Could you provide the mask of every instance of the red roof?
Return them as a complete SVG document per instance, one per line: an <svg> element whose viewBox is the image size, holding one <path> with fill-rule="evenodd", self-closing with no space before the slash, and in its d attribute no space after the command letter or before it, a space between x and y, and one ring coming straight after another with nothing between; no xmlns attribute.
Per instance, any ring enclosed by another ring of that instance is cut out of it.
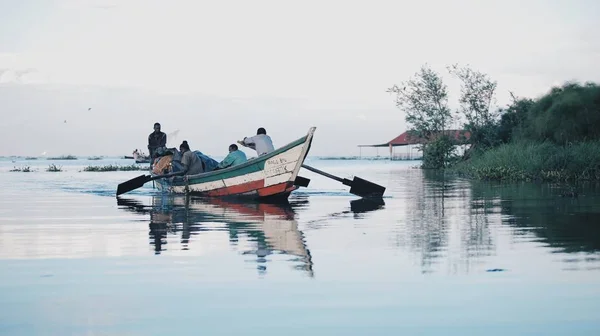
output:
<svg viewBox="0 0 600 336"><path fill-rule="evenodd" d="M411 136L408 131L399 135L387 143L374 145L361 145L361 147L377 147L400 146L412 145L417 144L421 144L425 142L425 140L414 136ZM443 133L460 142L463 135L468 142L471 135L469 131L453 130L447 130Z"/></svg>

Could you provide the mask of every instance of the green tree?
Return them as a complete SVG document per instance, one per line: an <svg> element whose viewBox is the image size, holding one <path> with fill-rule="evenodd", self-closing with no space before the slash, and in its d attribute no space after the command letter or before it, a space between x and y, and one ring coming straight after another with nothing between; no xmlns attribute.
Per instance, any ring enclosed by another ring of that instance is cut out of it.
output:
<svg viewBox="0 0 600 336"><path fill-rule="evenodd" d="M486 148L493 147L499 144L498 129L496 122L498 118L499 114L498 110L494 110L495 96L497 86L497 82L490 79L488 75L472 69L468 66L461 67L457 64L447 67L450 74L459 80L461 85L461 92L459 100L459 115L465 116L466 122L463 128L471 133L471 148L467 153L467 157L474 151L478 149L484 150Z"/></svg>
<svg viewBox="0 0 600 336"><path fill-rule="evenodd" d="M442 135L452 120L452 114L448 104L448 96L447 87L443 82L441 76L427 65L423 65L420 70L408 80L388 89L387 92L395 94L395 102L397 107L406 113L406 121L410 128L410 134L423 140L422 148L424 159L423 168L443 168L451 156L454 149L453 144L448 144L448 139Z"/></svg>
<svg viewBox="0 0 600 336"><path fill-rule="evenodd" d="M526 98L517 98L511 91L510 93L512 101L507 107L499 109L500 119L498 127L498 138L501 143L507 143L518 137L523 126L525 125L528 111L533 106L534 102L532 99Z"/></svg>
<svg viewBox="0 0 600 336"><path fill-rule="evenodd" d="M555 87L547 94L535 101L528 111L526 120L521 131L522 137L538 141L549 141L559 144L567 144L582 141L596 140L600 139L600 86L593 83L587 83L583 85L576 83L567 83L560 87Z"/></svg>
<svg viewBox="0 0 600 336"><path fill-rule="evenodd" d="M448 96L447 87L444 83L440 75L426 65L423 65L419 72L415 73L408 81L403 82L399 85L395 85L386 91L396 95L395 100L397 107L406 113L406 122L410 125L412 133L427 140L439 132L444 131L452 120L452 113L448 106Z"/></svg>

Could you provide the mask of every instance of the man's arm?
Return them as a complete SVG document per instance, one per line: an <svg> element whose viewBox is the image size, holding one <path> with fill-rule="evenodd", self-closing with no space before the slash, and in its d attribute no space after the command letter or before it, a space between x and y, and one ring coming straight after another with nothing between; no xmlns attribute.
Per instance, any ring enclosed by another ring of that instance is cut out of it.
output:
<svg viewBox="0 0 600 336"><path fill-rule="evenodd" d="M164 133L163 132L163 137L162 137L160 142L159 147L166 147L167 137L168 136Z"/></svg>
<svg viewBox="0 0 600 336"><path fill-rule="evenodd" d="M231 154L228 154L224 159L224 160L220 162L217 166L217 168L221 169L226 168L232 165L234 159Z"/></svg>
<svg viewBox="0 0 600 336"><path fill-rule="evenodd" d="M238 141L238 143L246 147L253 149L255 149L255 142L254 137L245 137L242 141Z"/></svg>

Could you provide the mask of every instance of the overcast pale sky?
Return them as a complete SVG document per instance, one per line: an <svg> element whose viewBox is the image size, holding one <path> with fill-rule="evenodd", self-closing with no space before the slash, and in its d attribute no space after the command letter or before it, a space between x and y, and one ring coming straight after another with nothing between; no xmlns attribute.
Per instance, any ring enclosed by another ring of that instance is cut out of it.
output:
<svg viewBox="0 0 600 336"><path fill-rule="evenodd" d="M516 0L326 1L306 1L92 0L0 0L0 155L87 154L123 155L145 146L154 121L161 121L164 132L180 131L174 147L186 138L192 147L212 155L224 155L230 143L255 133L256 127L265 126L278 147L304 134L311 125L318 126L312 155L356 155L356 144L385 142L406 130L403 114L396 108L385 88L405 80L426 62L440 72L450 63L470 64L499 81L499 103L506 103L509 89L521 96L536 96L567 80L600 81L600 2L592 0ZM455 83L447 81L453 93L457 91Z"/></svg>

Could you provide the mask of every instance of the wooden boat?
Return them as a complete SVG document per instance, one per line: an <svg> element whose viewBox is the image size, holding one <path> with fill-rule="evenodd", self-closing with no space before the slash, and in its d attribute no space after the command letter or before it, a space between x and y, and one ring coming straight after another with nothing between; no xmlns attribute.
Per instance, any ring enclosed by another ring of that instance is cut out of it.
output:
<svg viewBox="0 0 600 336"><path fill-rule="evenodd" d="M290 193L297 188L295 181L299 171L309 151L316 128L312 126L306 135L272 152L249 160L242 164L224 169L182 177L156 179L155 184L158 189L175 194L190 194L214 197L232 196L259 199L287 199Z"/></svg>

